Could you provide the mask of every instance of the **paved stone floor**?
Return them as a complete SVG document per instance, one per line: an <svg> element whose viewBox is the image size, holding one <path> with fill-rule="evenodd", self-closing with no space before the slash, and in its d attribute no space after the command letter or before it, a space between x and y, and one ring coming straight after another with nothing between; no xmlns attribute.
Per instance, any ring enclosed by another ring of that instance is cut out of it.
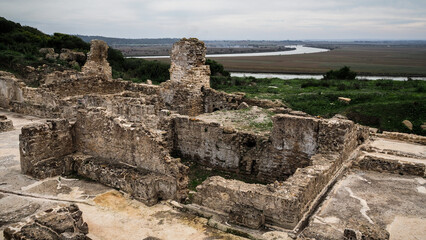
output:
<svg viewBox="0 0 426 240"><path fill-rule="evenodd" d="M227 234L211 228L206 225L207 220L182 213L175 210L164 202L152 207L148 207L141 203L131 199L119 192L99 184L78 179L69 179L61 177L51 178L39 181L21 174L19 158L19 140L20 128L25 125L42 121L42 119L21 115L0 110L0 114L4 114L13 121L16 130L0 133L0 239L3 239L3 229L9 224L20 220L36 212L45 210L53 206L75 202L83 212L83 219L89 224L89 232L88 236L95 240L100 239L105 240L112 239L117 240L170 239L242 239L233 235Z"/></svg>
<svg viewBox="0 0 426 240"><path fill-rule="evenodd" d="M390 240L426 240L426 179L421 177L411 176L404 176L392 174L353 170L345 175L334 187L326 199L312 218L309 226L305 231L309 233L308 235L320 237L317 239L342 239L344 228L350 228L356 229L359 224L376 224L385 229L390 233Z"/></svg>

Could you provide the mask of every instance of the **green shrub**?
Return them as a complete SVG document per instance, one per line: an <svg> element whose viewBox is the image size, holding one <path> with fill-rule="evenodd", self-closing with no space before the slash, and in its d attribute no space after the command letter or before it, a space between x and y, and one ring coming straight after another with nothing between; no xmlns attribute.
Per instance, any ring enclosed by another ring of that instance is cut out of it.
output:
<svg viewBox="0 0 426 240"><path fill-rule="evenodd" d="M228 71L225 71L223 65L213 60L209 59L206 60L206 65L209 65L210 67L211 72L211 76L223 76L227 77L231 75L230 74Z"/></svg>
<svg viewBox="0 0 426 240"><path fill-rule="evenodd" d="M351 67L345 66L338 70L331 70L326 73L323 77L324 80L330 79L343 80L353 80L355 79L357 75L356 72L351 71L350 68Z"/></svg>

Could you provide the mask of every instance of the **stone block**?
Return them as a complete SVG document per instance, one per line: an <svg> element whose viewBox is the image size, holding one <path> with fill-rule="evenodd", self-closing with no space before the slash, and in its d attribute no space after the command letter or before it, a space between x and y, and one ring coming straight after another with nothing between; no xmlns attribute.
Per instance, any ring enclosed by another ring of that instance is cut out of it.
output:
<svg viewBox="0 0 426 240"><path fill-rule="evenodd" d="M8 118L4 115L0 115L0 132L4 132L13 130L14 129L12 120L6 119Z"/></svg>
<svg viewBox="0 0 426 240"><path fill-rule="evenodd" d="M57 207L35 215L26 219L27 220L11 225L4 230L4 238L7 240L13 240L17 239L24 240L42 239L49 240L89 240L90 238L86 236L89 230L87 223L83 222L82 214L77 205L73 204L63 207Z"/></svg>
<svg viewBox="0 0 426 240"><path fill-rule="evenodd" d="M250 228L254 229L258 229L264 226L265 222L265 217L262 211L254 208L250 206L241 205L235 204L230 211L229 216L229 222L232 223Z"/></svg>

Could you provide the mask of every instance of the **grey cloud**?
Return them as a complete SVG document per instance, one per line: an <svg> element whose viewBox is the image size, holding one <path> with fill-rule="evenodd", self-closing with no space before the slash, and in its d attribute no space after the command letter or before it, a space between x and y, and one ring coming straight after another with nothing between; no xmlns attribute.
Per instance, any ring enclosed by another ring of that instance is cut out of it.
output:
<svg viewBox="0 0 426 240"><path fill-rule="evenodd" d="M93 0L89 1L77 0L72 1L58 0L0 0L0 15L12 20L39 28L47 33L60 32L75 34L100 35L116 37L174 37L193 36L205 39L344 39L351 38L392 39L404 38L409 39L426 39L426 32L423 28L426 24L426 1L404 0L325 0L321 1L313 0L300 0L296 1L280 0L203 0L155 0Z"/></svg>

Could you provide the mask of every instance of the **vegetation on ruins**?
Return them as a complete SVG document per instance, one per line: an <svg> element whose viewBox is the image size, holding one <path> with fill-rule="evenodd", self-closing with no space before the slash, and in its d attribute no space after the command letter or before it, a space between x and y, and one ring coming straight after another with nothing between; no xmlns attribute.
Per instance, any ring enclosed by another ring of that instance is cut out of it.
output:
<svg viewBox="0 0 426 240"><path fill-rule="evenodd" d="M300 110L316 116L331 117L337 114L341 114L358 123L377 128L383 131L394 131L426 135L425 131L420 127L426 120L426 82L418 80L404 81L380 80L371 81L365 80L319 80L295 79L291 80L273 79L257 79L253 77L220 77L212 76L211 81L211 87L228 92L244 92L251 98L279 99L295 110ZM413 131L402 124L402 120L409 120L413 125ZM339 101L339 97L351 98L350 103Z"/></svg>

